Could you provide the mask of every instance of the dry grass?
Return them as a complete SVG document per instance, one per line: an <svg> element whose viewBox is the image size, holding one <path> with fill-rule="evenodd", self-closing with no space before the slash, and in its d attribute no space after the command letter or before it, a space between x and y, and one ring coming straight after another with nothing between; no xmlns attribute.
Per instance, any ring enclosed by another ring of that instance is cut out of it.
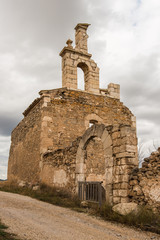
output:
<svg viewBox="0 0 160 240"><path fill-rule="evenodd" d="M124 216L121 215L113 211L111 206L109 204L105 204L99 209L95 210L96 215L100 216L101 217L105 220L108 220L114 222L118 222L122 224L139 228L146 231L149 231L160 234L160 216L158 213L156 214L150 209L148 209L144 206L140 206L139 209L140 210L136 213L133 212Z"/></svg>
<svg viewBox="0 0 160 240"><path fill-rule="evenodd" d="M40 185L40 188L37 190L35 191L31 189L33 188L23 187L18 187L16 184L12 183L6 183L2 185L0 185L0 190L2 191L15 193L23 195L32 197L42 201L46 202L59 206L75 209L80 208L80 202L78 198L78 197L75 196L69 193L69 192L62 188L60 189L54 187L50 187L44 184Z"/></svg>

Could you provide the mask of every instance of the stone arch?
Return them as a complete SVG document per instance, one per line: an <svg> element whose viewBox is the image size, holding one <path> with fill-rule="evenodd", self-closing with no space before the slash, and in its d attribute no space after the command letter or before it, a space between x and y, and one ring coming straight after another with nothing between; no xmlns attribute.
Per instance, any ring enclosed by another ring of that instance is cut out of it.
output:
<svg viewBox="0 0 160 240"><path fill-rule="evenodd" d="M113 192L112 185L113 165L113 161L112 144L112 140L110 135L104 124L96 124L91 127L87 129L82 138L79 144L76 157L76 186L78 186L78 181L85 181L85 150L90 140L96 137L100 138L102 142L104 151L105 164L104 168L105 170L103 186L106 192L106 200L111 203L112 203Z"/></svg>

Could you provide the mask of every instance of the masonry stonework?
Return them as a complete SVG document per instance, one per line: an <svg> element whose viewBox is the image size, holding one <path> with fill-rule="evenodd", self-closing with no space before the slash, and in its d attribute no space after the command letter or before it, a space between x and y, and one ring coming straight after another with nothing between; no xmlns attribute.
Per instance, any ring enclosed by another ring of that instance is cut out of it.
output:
<svg viewBox="0 0 160 240"><path fill-rule="evenodd" d="M33 102L24 112L24 118L12 132L12 140L8 168L8 179L17 181L18 183L22 181L32 185L42 183L58 187L65 187L72 193L76 194L78 190L78 181L96 181L101 182L105 192L105 199L112 204L125 203L130 201L129 195L130 187L129 183L130 175L134 168L138 166L137 149L136 122L135 118L129 109L120 102L120 86L117 84L110 83L107 89L99 89L99 69L97 65L91 58L91 54L88 53L87 38L88 40L87 29L90 24L78 24L75 28L75 49L72 45L70 38L60 54L62 58L62 88L50 90L44 90L40 91L40 97ZM84 74L85 91L77 89L77 67L82 69Z"/></svg>
<svg viewBox="0 0 160 240"><path fill-rule="evenodd" d="M133 170L130 176L130 182L129 180L130 187L129 196L131 201L136 203L140 205L146 205L150 208L154 209L155 211L159 210L160 213L160 148L158 148L158 150L150 155L150 157L144 159L144 161L141 168L140 169L136 168Z"/></svg>

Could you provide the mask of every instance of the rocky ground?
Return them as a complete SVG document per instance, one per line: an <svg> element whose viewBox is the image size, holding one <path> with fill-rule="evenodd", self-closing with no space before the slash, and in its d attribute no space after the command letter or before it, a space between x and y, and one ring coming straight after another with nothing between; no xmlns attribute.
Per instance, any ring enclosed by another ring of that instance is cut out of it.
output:
<svg viewBox="0 0 160 240"><path fill-rule="evenodd" d="M98 219L94 217L89 216L83 213L79 213L68 209L59 207L46 203L24 196L12 193L0 192L0 217L2 220L2 222L9 226L9 231L18 235L21 239L34 240L85 240L83 239L92 240L149 240L153 239L157 240L160 239L160 236L152 233L146 232L125 227L119 224L115 224Z"/></svg>

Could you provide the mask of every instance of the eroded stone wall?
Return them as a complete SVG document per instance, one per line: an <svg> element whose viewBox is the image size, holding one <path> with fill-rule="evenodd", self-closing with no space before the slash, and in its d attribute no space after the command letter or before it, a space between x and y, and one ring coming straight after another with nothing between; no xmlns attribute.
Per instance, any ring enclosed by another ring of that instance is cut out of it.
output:
<svg viewBox="0 0 160 240"><path fill-rule="evenodd" d="M103 182L102 185L105 191L106 201L108 201L112 204L116 204L122 202L129 202L128 194L129 188L129 179L131 171L138 166L137 155L137 147L136 149L137 142L135 129L131 127L123 125L115 126L106 126L103 124L95 124L86 130L84 134L71 144L71 146L66 148L57 150L52 152L45 152L43 159L42 179L44 183L64 187L73 192L77 191L78 181L96 181Z"/></svg>
<svg viewBox="0 0 160 240"><path fill-rule="evenodd" d="M43 169L41 177L42 182L51 186L62 187L66 187L68 191L75 192L75 175L76 159L77 149L81 138L77 138L70 146L63 149L59 149L52 152L46 152L43 157Z"/></svg>
<svg viewBox="0 0 160 240"><path fill-rule="evenodd" d="M143 205L147 205L154 209L159 209L160 212L160 149L159 147L158 151L152 153L150 157L149 158L145 158L141 168L140 169L136 168L131 174L129 184L130 182L130 189L129 193L130 199L138 204Z"/></svg>
<svg viewBox="0 0 160 240"><path fill-rule="evenodd" d="M134 121L132 113L119 100L99 95L95 95L80 91L69 90L64 88L64 89L53 90L49 91L40 91L41 96L47 93L50 97L47 104L43 109L42 118L42 122L44 118L44 125L43 138L48 145L49 150L54 150L66 147L70 145L77 137L82 135L86 130L89 126L89 120L97 120L97 123L102 123L106 125L119 124L125 124L134 125ZM43 147L45 144L43 142Z"/></svg>
<svg viewBox="0 0 160 240"><path fill-rule="evenodd" d="M28 113L26 117L23 119L13 131L11 137L11 144L9 160L8 167L8 179L11 180L13 179L19 181L23 181L29 183L34 183L32 184L39 182L39 176L40 170L39 172L40 150L40 145L41 123L41 103L39 99L36 104L37 105L32 108L32 111Z"/></svg>
<svg viewBox="0 0 160 240"><path fill-rule="evenodd" d="M74 190L79 180L98 181L103 181L103 182L109 201L115 204L121 202L128 202L128 188L129 174L132 168L138 165L137 158L137 143L135 119L130 110L126 107L117 99L111 98L104 95L97 95L63 88L61 89L40 92L40 101L34 104L25 111L25 117L12 133L12 142L9 166L9 176L16 176L18 179L29 182L36 181L41 181L51 185L66 186L70 189ZM85 134L93 134L82 151L82 155L85 153L83 160L84 162L86 157L86 164L77 163L77 157L79 146L72 148L73 143L79 136L85 139ZM88 130L91 122L94 125L88 133ZM87 169L81 173L81 168ZM106 128L106 133L102 133ZM48 156L47 158L42 156Z"/></svg>
<svg viewBox="0 0 160 240"><path fill-rule="evenodd" d="M85 165L86 171L85 173L86 181L103 181L105 177L105 163L104 150L102 142L100 138L96 137L95 138L91 138L91 139L87 145L86 149L85 158Z"/></svg>

